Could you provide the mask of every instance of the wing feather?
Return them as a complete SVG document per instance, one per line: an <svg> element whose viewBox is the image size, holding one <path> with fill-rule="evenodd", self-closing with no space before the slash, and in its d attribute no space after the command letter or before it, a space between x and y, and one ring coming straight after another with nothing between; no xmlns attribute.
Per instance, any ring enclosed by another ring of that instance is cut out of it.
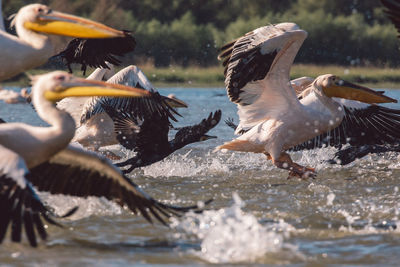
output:
<svg viewBox="0 0 400 267"><path fill-rule="evenodd" d="M27 177L29 176L28 170L22 158L12 151L0 145L0 150L2 157L0 164L0 244L4 239L9 225L11 224L11 240L14 242L21 242L23 229L31 246L37 247L37 241L36 234L39 234L40 238L44 240L48 237L42 221L42 218L51 224L60 225L50 218L53 215L44 205L36 194L32 186Z"/></svg>
<svg viewBox="0 0 400 267"><path fill-rule="evenodd" d="M133 114L140 119L150 115L150 114L157 113L161 115L166 115L172 120L176 121L175 115L179 115L177 111L169 105L165 98L153 89L153 87L141 70L135 66L128 66L110 78L107 82L117 84L122 84L144 89L152 92L152 97L136 98L121 98L99 97L92 97L86 102L83 108L80 122L83 124L96 114L105 112L103 105L105 104L111 108Z"/></svg>
<svg viewBox="0 0 400 267"><path fill-rule="evenodd" d="M400 110L393 109L375 105L370 105L365 108L359 109L351 108L344 106L345 115L340 125L330 131L312 139L319 138L323 141L317 144L308 141L293 148L292 150L296 151L306 149L312 149L324 146L332 146L340 148L343 144L349 144L352 146L375 145L400 144Z"/></svg>
<svg viewBox="0 0 400 267"><path fill-rule="evenodd" d="M396 28L398 33L400 33L400 2L397 0L381 0L382 4L387 8L384 11L392 22Z"/></svg>
<svg viewBox="0 0 400 267"><path fill-rule="evenodd" d="M115 201L119 204L128 206L133 213L139 212L151 223L152 220L148 210L161 210L164 211L155 218L165 225L165 220L162 216L169 217L174 214L184 212L197 207L179 207L163 204L150 197L128 178L121 173L108 159L101 157L96 154L73 147L69 146L68 148L60 152L44 163L31 169L29 179L40 191L47 191L54 194L62 194L83 197L92 196L103 197Z"/></svg>
<svg viewBox="0 0 400 267"><path fill-rule="evenodd" d="M230 100L238 105L240 122L239 129L244 130L250 128L263 119L276 115L289 107L295 108L300 106L295 93L289 82L289 74L292 63L300 47L307 35L305 31L299 29L297 25L293 23L280 23L282 24L265 26L248 33L233 43L230 43L222 47L222 52L219 57L223 60L225 79L225 84Z"/></svg>
<svg viewBox="0 0 400 267"><path fill-rule="evenodd" d="M114 65L119 66L122 62L115 56L122 56L127 53L134 51L136 44L135 38L131 36L130 32L125 31L125 36L123 37L100 39L83 39L77 38L72 40L67 46L65 50L54 56L51 58L60 57L64 60L71 73L72 71L70 65L73 63L81 64L81 68L84 76L85 74L87 66L97 68L108 68L106 61Z"/></svg>

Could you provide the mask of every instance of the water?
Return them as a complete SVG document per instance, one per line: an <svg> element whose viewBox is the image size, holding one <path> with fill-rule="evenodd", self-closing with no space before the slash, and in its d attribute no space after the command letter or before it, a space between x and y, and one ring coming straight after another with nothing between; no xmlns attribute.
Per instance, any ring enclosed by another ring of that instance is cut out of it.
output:
<svg viewBox="0 0 400 267"><path fill-rule="evenodd" d="M315 167L318 173L317 179L305 181L294 179L287 180L287 172L276 168L261 155L235 152L212 152L216 146L233 138L233 131L222 122L209 133L219 138L185 147L161 162L134 171L131 175L132 179L154 197L167 203L187 205L214 197L213 202L203 214L189 214L177 220L173 220L168 228L156 223L152 225L115 204L104 199L91 198L87 199L41 194L42 198L52 205L61 213L76 205L80 206L78 212L64 222L64 229L48 226L49 239L36 249L28 247L26 240L23 244L14 244L7 239L1 246L0 261L6 265L123 265L132 264L154 266L162 264L179 265L211 265L216 263L245 265L256 264L314 265L339 264L350 265L363 264L379 266L384 264L397 266L400 259L400 153L369 155L346 166L333 166L320 161L329 158L335 153L335 149L322 149L291 154L296 162ZM222 109L222 120L232 116L237 122L236 106L229 102L223 89L170 89L159 90L165 95L172 93L189 104L189 108L180 110L182 117L176 127L196 123L216 109ZM29 105L10 105L0 104L0 117L8 121L22 121L37 125L44 125ZM400 100L400 91L393 90L387 94ZM112 150L122 153L127 153L118 146L112 146ZM400 108L400 104L390 104L395 108Z"/></svg>

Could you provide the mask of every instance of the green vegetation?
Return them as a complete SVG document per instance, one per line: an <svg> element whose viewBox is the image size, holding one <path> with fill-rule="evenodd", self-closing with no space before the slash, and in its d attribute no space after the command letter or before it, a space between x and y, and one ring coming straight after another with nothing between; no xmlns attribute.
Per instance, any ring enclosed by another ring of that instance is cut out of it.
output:
<svg viewBox="0 0 400 267"><path fill-rule="evenodd" d="M291 77L293 79L304 76L316 77L316 76L329 73L337 75L346 80L366 85L375 88L400 88L400 69L368 67L345 67L334 65L326 65L324 66L312 64L296 64L292 68ZM165 68L156 68L150 65L143 65L141 68L152 83L157 87L200 87L205 86L224 87L223 67L219 66L208 67L204 68L200 67L189 67L173 66ZM16 79L7 82L3 82L2 85L26 86L29 82L28 76L23 74ZM28 71L29 75L34 75L52 71L49 69L36 69ZM82 75L82 73L77 67L74 71L74 75Z"/></svg>
<svg viewBox="0 0 400 267"><path fill-rule="evenodd" d="M123 59L125 64L136 64L143 68L151 80L157 83L223 84L222 69L217 61L218 47L257 27L287 21L295 22L309 34L295 61L298 65L292 71L293 77L308 75L314 76L323 73L332 72L343 75L346 79L360 82L375 83L385 81L399 83L397 70L391 69L399 66L400 58L399 43L396 30L384 13L381 3L377 0L255 0L251 1L241 0L211 0L207 1L197 0L144 0L138 1L118 0L3 0L3 9L6 17L17 11L21 6L34 2L41 2L61 11L68 12L100 21L117 28L131 30L138 41L136 51ZM338 67L321 67L316 65L338 65ZM45 68L60 68L47 64Z"/></svg>

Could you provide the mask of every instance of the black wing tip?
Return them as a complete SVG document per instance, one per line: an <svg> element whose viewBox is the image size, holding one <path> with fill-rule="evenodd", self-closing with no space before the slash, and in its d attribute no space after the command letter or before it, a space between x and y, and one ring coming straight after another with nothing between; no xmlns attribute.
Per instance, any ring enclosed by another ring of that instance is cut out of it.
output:
<svg viewBox="0 0 400 267"><path fill-rule="evenodd" d="M59 223L55 221L52 217L58 217L52 212L51 208L45 206L36 194L30 183L27 180L25 188L19 187L13 179L3 176L0 185L2 189L0 196L1 200L1 209L2 217L0 220L0 244L5 236L9 224L11 224L11 240L18 243L22 241L22 235L24 231L30 245L33 247L38 247L37 234L43 240L47 240L47 233L42 220L44 220L51 224L62 227ZM77 210L75 206L67 215L70 215Z"/></svg>
<svg viewBox="0 0 400 267"><path fill-rule="evenodd" d="M204 201L202 205L179 206L164 204L155 200L154 199L153 206L148 209L151 214L163 225L168 227L167 220L171 217L175 217L179 218L183 216L186 212L193 212L197 214L201 213L205 210L204 207L210 204L213 200L212 198ZM141 211L142 214L148 222L153 223L150 216L149 217L148 211ZM162 218L163 215L166 219Z"/></svg>
<svg viewBox="0 0 400 267"><path fill-rule="evenodd" d="M236 125L233 118L232 117L228 117L224 122L225 122L225 124L234 130L236 130L236 129L238 125Z"/></svg>
<svg viewBox="0 0 400 267"><path fill-rule="evenodd" d="M199 205L183 206L179 206L163 204L159 202L156 203L161 207L166 209L184 213L191 211L197 212L201 212L204 211L204 208L199 206ZM204 206L208 205L215 200L212 198L203 202Z"/></svg>
<svg viewBox="0 0 400 267"><path fill-rule="evenodd" d="M123 37L119 37L102 39L88 39L76 38L70 41L65 49L56 55L50 58L53 59L60 57L65 63L71 73L70 65L73 63L81 64L81 70L85 73L87 66L97 68L102 67L106 67L106 60L114 65L119 66L122 62L114 56L122 56L128 53L133 52L136 47L136 39L132 36L130 32L125 30Z"/></svg>

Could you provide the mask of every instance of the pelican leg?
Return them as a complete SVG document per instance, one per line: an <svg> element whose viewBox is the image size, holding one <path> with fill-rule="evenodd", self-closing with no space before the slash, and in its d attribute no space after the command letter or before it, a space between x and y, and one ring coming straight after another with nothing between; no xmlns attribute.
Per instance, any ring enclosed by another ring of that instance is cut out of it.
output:
<svg viewBox="0 0 400 267"><path fill-rule="evenodd" d="M141 160L136 157L134 157L129 159L128 159L122 162L116 163L114 165L120 168L122 173L127 174L131 172L136 168L139 167L138 162L139 161ZM126 169L121 169L121 167L124 167L129 166L130 164L130 167Z"/></svg>
<svg viewBox="0 0 400 267"><path fill-rule="evenodd" d="M313 168L302 166L298 164L293 162L288 153L282 152L279 158L275 159L270 156L272 159L273 164L279 168L289 170L289 174L288 179L292 177L298 177L302 179L313 178L316 176L315 169ZM268 159L268 154L267 157Z"/></svg>

